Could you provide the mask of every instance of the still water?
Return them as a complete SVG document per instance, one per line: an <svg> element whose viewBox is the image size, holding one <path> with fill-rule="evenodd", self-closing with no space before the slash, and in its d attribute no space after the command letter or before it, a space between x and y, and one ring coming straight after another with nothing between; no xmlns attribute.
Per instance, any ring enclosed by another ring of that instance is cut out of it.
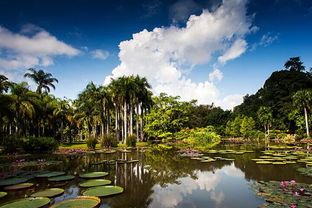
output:
<svg viewBox="0 0 312 208"><path fill-rule="evenodd" d="M297 164L282 165L284 166L262 165L257 164L250 159L258 157L260 149L257 149L255 153L246 153L242 155L229 155L225 157L236 159L233 161L219 161L208 163L204 163L179 156L176 151L153 151L144 153L134 150L130 153L96 154L81 156L43 155L39 155L27 157L28 160L43 158L50 160L63 160L62 165L50 166L46 167L47 170L63 171L69 174L77 175L80 173L92 171L106 171L110 174L105 178L111 180L113 185L123 186L125 190L122 194L111 197L102 198L102 203L100 207L112 207L116 208L135 207L167 208L171 207L188 208L214 207L227 208L250 208L257 207L265 201L258 198L250 188L250 183L257 180L269 181L270 180L294 180L311 184L312 179L301 175L295 169L301 166ZM34 179L30 181L38 185L34 188L13 192L9 192L8 196L0 200L0 204L15 199L25 197L36 191L41 190L50 186L49 181L42 179ZM70 181L67 185L63 187L65 190L64 194L53 199L52 203L79 196L84 189L78 186L79 182L85 181L77 176L75 180ZM107 164L94 165L90 164L104 160L117 160L115 159L139 160L139 163L105 165ZM237 146L224 147L229 149L246 148ZM36 170L30 167L23 169L28 170ZM208 156L221 156L217 154Z"/></svg>

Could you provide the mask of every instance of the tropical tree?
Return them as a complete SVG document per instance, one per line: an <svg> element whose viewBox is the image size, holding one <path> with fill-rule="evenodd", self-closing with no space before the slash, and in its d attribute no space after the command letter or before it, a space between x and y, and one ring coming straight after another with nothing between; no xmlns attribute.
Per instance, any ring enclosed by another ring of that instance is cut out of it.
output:
<svg viewBox="0 0 312 208"><path fill-rule="evenodd" d="M1 74L0 75L0 94L4 93L2 92L7 92L10 86L11 86L11 82L9 82L7 77Z"/></svg>
<svg viewBox="0 0 312 208"><path fill-rule="evenodd" d="M241 125L240 132L244 138L246 138L250 137L251 134L255 127L255 122L253 118L251 117L249 117L245 116L242 120Z"/></svg>
<svg viewBox="0 0 312 208"><path fill-rule="evenodd" d="M15 125L15 132L20 136L23 132L25 135L25 125L28 121L28 117L30 122L31 121L35 114L35 104L38 103L38 98L37 94L29 90L29 85L25 82L24 82L17 84L13 84L11 87L11 93L12 105L11 103L12 108L15 113L15 119L14 117Z"/></svg>
<svg viewBox="0 0 312 208"><path fill-rule="evenodd" d="M37 71L37 70L33 68L29 68L31 69L27 69L31 72L25 73L24 77L28 77L32 79L38 86L36 92L39 94L41 94L43 89L45 89L46 92L50 92L50 88L51 86L54 90L55 89L55 85L53 84L54 82L58 83L58 81L56 78L52 77L52 75L51 73L47 73L42 70L41 69Z"/></svg>
<svg viewBox="0 0 312 208"><path fill-rule="evenodd" d="M264 128L264 132L266 136L268 136L270 132L270 127L272 126L273 118L272 111L270 107L262 106L261 106L257 112L258 118L263 126Z"/></svg>
<svg viewBox="0 0 312 208"><path fill-rule="evenodd" d="M300 57L293 57L289 59L284 65L285 69L287 69L291 71L296 71L301 72L305 70L305 66L303 66L303 62L301 62Z"/></svg>
<svg viewBox="0 0 312 208"><path fill-rule="evenodd" d="M300 90L294 94L292 98L293 98L293 102L296 107L302 110L303 108L305 118L306 132L308 137L310 137L309 127L308 116L308 111L310 110L312 102L312 90L310 89L306 90Z"/></svg>

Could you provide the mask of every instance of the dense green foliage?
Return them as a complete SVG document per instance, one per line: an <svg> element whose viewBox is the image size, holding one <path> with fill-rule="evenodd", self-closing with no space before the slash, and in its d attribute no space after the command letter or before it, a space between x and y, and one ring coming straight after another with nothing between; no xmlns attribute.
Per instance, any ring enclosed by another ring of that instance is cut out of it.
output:
<svg viewBox="0 0 312 208"><path fill-rule="evenodd" d="M144 129L149 138L154 139L162 139L166 140L173 139L173 135L184 127L186 127L186 125L189 120L189 115L191 106L196 102L184 102L178 101L179 97L168 96L162 92L159 97L153 97L154 105L150 111L145 117L145 122L146 124Z"/></svg>
<svg viewBox="0 0 312 208"><path fill-rule="evenodd" d="M41 70L30 69L24 76L31 78L37 85L36 92L32 91L26 82L16 83L10 82L4 75L0 75L0 129L1 143L5 145L5 150L11 152L22 146L18 139L31 137L35 142L42 137L54 137L59 143L67 142L71 143L75 140L87 140L90 148L94 147L94 140L100 141L102 147L117 146L118 141L133 147L136 142L150 140L175 141L180 139L181 132L187 129L196 135L200 135L209 126L213 126L213 131L216 135L257 139L265 137L270 138L280 138L295 133L300 135L296 138L305 138L304 132L308 137L312 120L310 116L312 99L312 74L306 71L299 57L289 59L284 65L285 69L273 72L269 78L265 81L264 86L253 95L246 95L242 104L234 108L233 112L210 105L197 105L195 100L187 102L181 101L179 97L169 96L163 93L158 96L152 96L149 84L146 79L138 76L131 76L112 79L110 84L106 86L98 86L91 82L86 87L78 96L76 100L59 99L49 94L50 87L55 88L54 83L58 81L52 75ZM29 146L35 145L28 140ZM191 139L195 135L188 135ZM205 139L199 142L205 143ZM26 144L24 148L28 148Z"/></svg>
<svg viewBox="0 0 312 208"><path fill-rule="evenodd" d="M293 98L294 94L299 91L312 88L312 77L309 72L305 72L303 64L298 57L289 59L285 64L285 69L280 71L273 72L271 76L266 80L264 86L253 95L246 95L242 104L234 108L234 115L244 115L256 118L256 125L258 129L262 129L268 133L269 127L293 133L300 129L302 125L302 117L304 108L298 110ZM261 112L260 108L266 111ZM311 106L311 102L309 102L308 106ZM264 106L267 110L263 109Z"/></svg>
<svg viewBox="0 0 312 208"><path fill-rule="evenodd" d="M116 147L117 145L117 140L113 134L105 134L102 138L100 142L102 148L103 147Z"/></svg>
<svg viewBox="0 0 312 208"><path fill-rule="evenodd" d="M90 149L94 150L96 146L96 145L98 142L96 138L94 137L89 137L86 141L86 143L89 149Z"/></svg>
<svg viewBox="0 0 312 208"><path fill-rule="evenodd" d="M54 138L50 137L24 137L26 138L21 138L21 145L23 149L27 152L31 153L42 152L50 152L55 151L58 147L59 146L57 141Z"/></svg>

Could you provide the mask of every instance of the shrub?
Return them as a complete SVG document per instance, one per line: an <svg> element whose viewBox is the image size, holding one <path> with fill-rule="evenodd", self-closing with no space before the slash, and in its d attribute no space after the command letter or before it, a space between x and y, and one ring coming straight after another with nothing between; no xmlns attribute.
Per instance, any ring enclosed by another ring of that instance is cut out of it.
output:
<svg viewBox="0 0 312 208"><path fill-rule="evenodd" d="M256 140L259 139L264 139L265 138L265 134L262 132L258 130L254 130L252 131L251 131L250 135L250 139Z"/></svg>
<svg viewBox="0 0 312 208"><path fill-rule="evenodd" d="M148 142L137 142L136 145L138 147L147 147L148 146Z"/></svg>
<svg viewBox="0 0 312 208"><path fill-rule="evenodd" d="M130 135L127 139L127 140L126 142L127 146L131 147L135 147L136 146L136 142L137 138L136 135Z"/></svg>
<svg viewBox="0 0 312 208"><path fill-rule="evenodd" d="M116 146L123 148L126 148L128 146L126 144L120 143Z"/></svg>
<svg viewBox="0 0 312 208"><path fill-rule="evenodd" d="M117 147L117 141L116 137L112 134L106 134L106 136L105 134L101 140L101 144L100 142L102 148L105 147Z"/></svg>
<svg viewBox="0 0 312 208"><path fill-rule="evenodd" d="M16 152L17 150L20 146L20 139L19 139L14 136L8 136L4 138L3 143L4 152L9 153Z"/></svg>
<svg viewBox="0 0 312 208"><path fill-rule="evenodd" d="M96 147L97 142L98 143L97 139L94 137L89 137L86 141L86 143L89 149L93 149L93 151Z"/></svg>
<svg viewBox="0 0 312 208"><path fill-rule="evenodd" d="M54 151L58 148L59 144L58 143L54 138L50 137L24 137L26 138L21 138L21 145L25 152L33 153L40 152L50 152Z"/></svg>

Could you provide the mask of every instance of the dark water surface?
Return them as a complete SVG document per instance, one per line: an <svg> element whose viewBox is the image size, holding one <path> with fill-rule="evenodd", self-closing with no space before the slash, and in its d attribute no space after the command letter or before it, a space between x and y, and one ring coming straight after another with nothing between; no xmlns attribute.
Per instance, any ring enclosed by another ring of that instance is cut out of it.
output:
<svg viewBox="0 0 312 208"><path fill-rule="evenodd" d="M113 185L121 186L126 190L122 194L111 197L103 197L101 207L112 207L116 208L137 207L165 208L170 207L193 208L207 207L234 208L251 208L260 206L264 201L256 197L255 192L250 189L250 184L252 181L259 180L267 181L272 180L295 180L299 182L312 184L312 179L299 174L295 169L301 166L300 164L275 165L260 165L250 160L259 156L259 152L251 153L246 153L242 155L208 155L212 157L217 156L227 157L236 159L233 161L219 161L208 163L202 163L196 160L181 157L174 151L155 151L142 153L132 149L132 153L96 154L81 156L41 155L32 156L33 159L44 158L48 160L62 160L64 164L55 166L50 166L44 169L59 171L64 171L68 174L76 174L92 171L106 171L110 174L105 178L111 180ZM15 199L24 197L36 191L48 188L51 183L44 179L34 179L29 181L39 185L34 188L13 192L9 192L9 195L0 200L0 204ZM78 186L78 182L85 181L77 176L76 179L71 181L64 187L66 193L53 199L53 203L81 195L82 188ZM102 160L113 159L122 159L138 159L139 163L107 165L92 165L90 164ZM228 146L227 149L244 148L237 146ZM26 168L26 170L35 170L35 168Z"/></svg>

